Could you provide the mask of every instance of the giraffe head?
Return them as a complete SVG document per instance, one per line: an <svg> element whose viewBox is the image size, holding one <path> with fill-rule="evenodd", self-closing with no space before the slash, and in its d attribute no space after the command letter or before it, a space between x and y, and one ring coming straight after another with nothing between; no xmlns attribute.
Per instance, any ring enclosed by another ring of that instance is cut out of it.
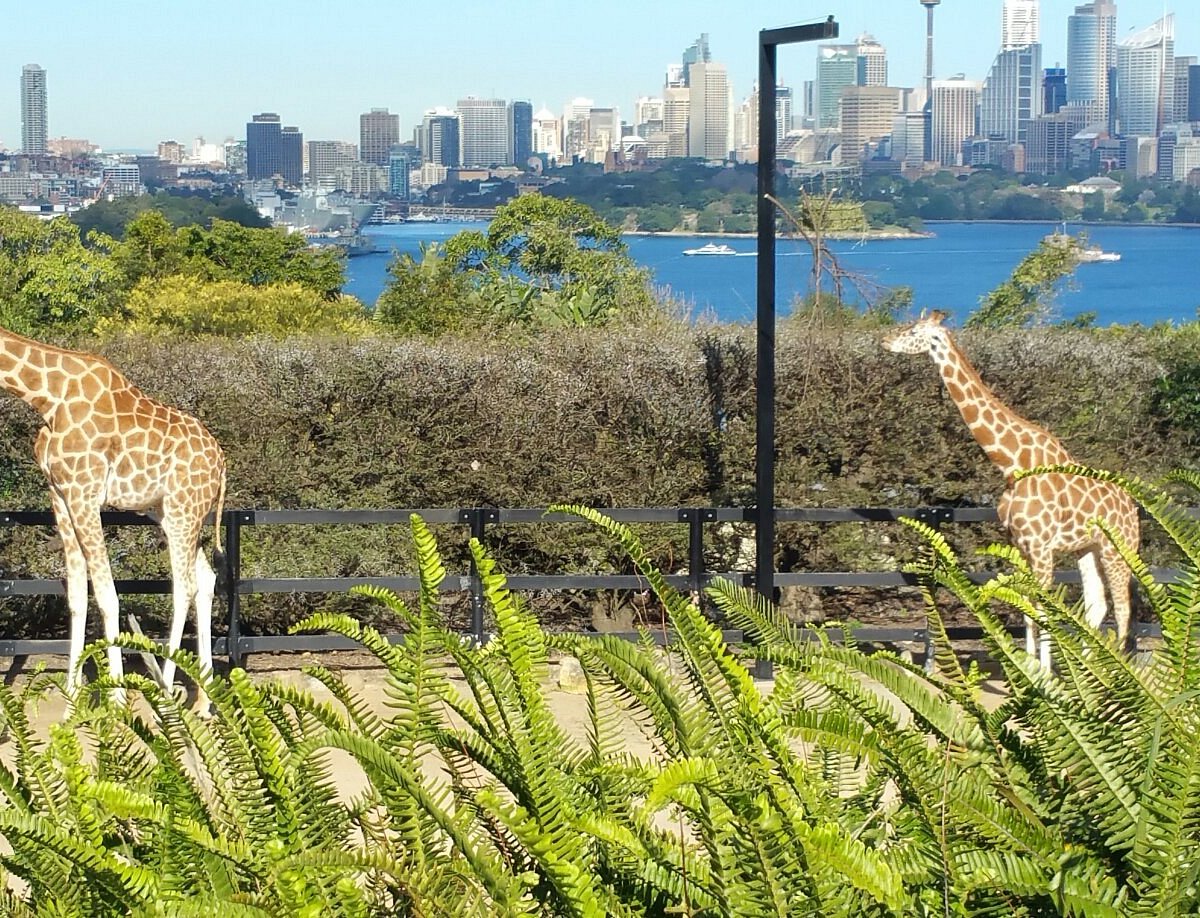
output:
<svg viewBox="0 0 1200 918"><path fill-rule="evenodd" d="M935 355L941 350L943 354L948 344L949 333L942 323L947 318L947 314L936 309L927 314L923 311L921 316L916 322L898 329L888 335L883 342L884 348L895 353L910 354L928 353Z"/></svg>

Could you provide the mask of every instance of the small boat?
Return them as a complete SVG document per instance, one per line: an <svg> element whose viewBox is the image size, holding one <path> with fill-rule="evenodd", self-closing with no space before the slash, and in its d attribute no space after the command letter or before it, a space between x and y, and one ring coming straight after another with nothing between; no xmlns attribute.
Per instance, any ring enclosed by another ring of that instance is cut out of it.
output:
<svg viewBox="0 0 1200 918"><path fill-rule="evenodd" d="M739 254L731 246L724 244L708 243L697 248L685 249L682 254L689 256L698 255L734 255Z"/></svg>
<svg viewBox="0 0 1200 918"><path fill-rule="evenodd" d="M1119 253L1105 251L1093 244L1088 244L1085 237L1073 236L1065 232L1065 227L1042 238L1044 242L1051 245L1061 246L1074 244L1076 248L1076 257L1079 263L1089 263L1112 262L1120 261L1121 257Z"/></svg>
<svg viewBox="0 0 1200 918"><path fill-rule="evenodd" d="M417 213L408 215L405 222L416 223L431 223L440 222L439 216L435 214L429 214L419 210Z"/></svg>

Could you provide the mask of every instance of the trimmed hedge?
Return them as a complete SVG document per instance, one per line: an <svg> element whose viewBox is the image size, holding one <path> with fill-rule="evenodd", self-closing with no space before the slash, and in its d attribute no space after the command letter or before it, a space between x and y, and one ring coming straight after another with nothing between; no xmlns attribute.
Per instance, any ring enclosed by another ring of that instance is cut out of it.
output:
<svg viewBox="0 0 1200 918"><path fill-rule="evenodd" d="M518 340L317 339L185 340L122 338L95 346L148 392L199 416L224 445L229 461L228 507L285 508L536 506L565 502L607 507L751 504L754 479L754 330L738 326L676 326L575 331ZM947 398L930 360L885 354L874 331L813 328L796 319L780 323L777 354L778 504L785 506L993 504L1004 487ZM1169 415L1157 393L1179 363L1194 359L1196 349L1152 331L1044 329L963 333L962 342L986 380L1012 407L1061 435L1079 461L1147 476L1194 463L1197 447L1189 429ZM399 531L323 526L248 531L244 545L247 576L364 575L406 572L408 544ZM891 569L909 554L908 537L892 526L781 527L779 561L783 569ZM575 527L545 524L490 530L488 539L510 573L624 570L627 563L596 537ZM0 475L9 509L45 508L48 502L30 450L39 419L15 398L0 399ZM61 560L52 530L1 532L0 561L8 576L60 576ZM628 597L534 596L548 625L577 627L607 617L629 618ZM248 603L248 628L274 631L315 607L376 613L346 597L259 597ZM166 572L154 529L123 532L109 543L118 577ZM0 634L60 633L65 619L59 602L20 600L0 609ZM713 569L745 568L748 525L709 531L707 564ZM686 529L672 526L639 530L661 565L671 571L686 566ZM869 618L878 598L856 594L831 612L837 617ZM465 570L465 531L439 532L448 555ZM997 530L952 533L960 548L1001 537ZM125 604L154 619L158 603L128 598ZM815 609L811 595L794 601Z"/></svg>

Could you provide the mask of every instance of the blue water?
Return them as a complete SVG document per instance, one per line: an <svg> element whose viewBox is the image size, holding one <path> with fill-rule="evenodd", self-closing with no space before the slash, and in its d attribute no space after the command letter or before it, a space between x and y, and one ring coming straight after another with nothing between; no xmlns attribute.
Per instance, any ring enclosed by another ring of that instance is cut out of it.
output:
<svg viewBox="0 0 1200 918"><path fill-rule="evenodd" d="M936 235L931 238L832 243L832 248L845 268L887 287L910 286L914 293L914 306L946 309L960 321L978 306L980 297L1008 278L1014 268L1056 225L1047 223L940 223L929 226ZM1195 320L1200 302L1200 227L1095 225L1085 228L1091 242L1121 255L1120 262L1082 264L1071 283L1056 299L1057 316L1068 317L1084 312L1096 312L1099 325ZM686 257L681 252L709 240L684 235L626 236L631 256L653 272L654 282L688 305L693 315L707 313L722 321L752 321L755 313L756 267L754 238L724 239L744 257ZM346 291L372 305L387 282L386 268L394 252L417 253L422 242L441 241L462 230L485 224L406 224L366 228L379 247L378 253L349 259ZM781 315L795 298L808 290L811 258L804 244L781 238L777 244L777 301Z"/></svg>

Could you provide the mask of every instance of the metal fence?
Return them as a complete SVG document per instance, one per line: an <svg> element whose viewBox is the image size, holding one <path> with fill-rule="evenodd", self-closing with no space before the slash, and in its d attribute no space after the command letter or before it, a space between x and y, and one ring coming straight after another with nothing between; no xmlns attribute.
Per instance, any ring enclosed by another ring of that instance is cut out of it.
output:
<svg viewBox="0 0 1200 918"><path fill-rule="evenodd" d="M325 525L407 525L414 512L429 524L459 526L486 544L488 530L514 524L582 524L577 517L540 508L485 508L476 507L375 510L228 510L224 513L225 569L220 573L225 595L227 635L214 640L214 653L236 664L248 653L282 651L322 651L353 649L356 645L337 635L253 635L241 633L242 597L273 593L331 593L366 584L402 591L419 590L418 576L370 577L245 577L242 562L242 534L245 527ZM744 571L711 571L705 568L705 539L709 526L753 522L758 513L754 508L677 507L605 509L605 514L622 523L687 525L687 573L666 575L667 582L682 590L699 591L717 577L752 587L754 574ZM996 522L996 508L912 507L908 508L776 508L775 523L888 523L907 516L939 529L952 524ZM819 588L869 587L883 590L915 585L915 577L898 571L784 571L774 573L774 585ZM650 584L637 574L572 574L508 575L508 586L515 591L616 590L646 590ZM476 571L447 575L440 589L467 593L471 600L471 631L480 642L486 639L482 590ZM928 636L925 627L854 627L851 637L862 642L925 642ZM64 582L57 579L0 579L0 598L65 594ZM0 656L67 653L66 639L0 639ZM0 513L0 526L55 526L50 512L29 511ZM170 594L170 580L117 580L117 592L125 594ZM106 526L157 525L150 517L133 512L106 511L101 516ZM979 637L979 629L955 628L950 636L961 639ZM1059 582L1079 582L1077 570L1056 571ZM1157 625L1138 625L1137 635L1157 635ZM1161 568L1154 572L1162 580L1177 572ZM727 632L729 640L740 640L739 632ZM982 580L991 575L981 571L975 578Z"/></svg>

